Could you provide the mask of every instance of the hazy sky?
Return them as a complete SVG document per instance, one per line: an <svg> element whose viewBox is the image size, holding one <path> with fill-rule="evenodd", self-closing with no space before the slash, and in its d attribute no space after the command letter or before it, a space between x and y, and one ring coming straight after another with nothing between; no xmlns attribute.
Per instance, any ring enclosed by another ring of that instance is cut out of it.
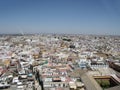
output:
<svg viewBox="0 0 120 90"><path fill-rule="evenodd" d="M0 33L21 33L19 32L28 33L69 33L90 34L115 34L120 35L120 0L0 0Z"/></svg>

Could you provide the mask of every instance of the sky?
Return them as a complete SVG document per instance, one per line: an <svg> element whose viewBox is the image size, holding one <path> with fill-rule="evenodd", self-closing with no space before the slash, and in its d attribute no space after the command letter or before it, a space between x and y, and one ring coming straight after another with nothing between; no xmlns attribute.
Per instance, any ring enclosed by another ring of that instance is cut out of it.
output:
<svg viewBox="0 0 120 90"><path fill-rule="evenodd" d="M58 33L77 34L100 34L120 35L120 0L0 0L0 33L8 33L6 34L13 33Z"/></svg>

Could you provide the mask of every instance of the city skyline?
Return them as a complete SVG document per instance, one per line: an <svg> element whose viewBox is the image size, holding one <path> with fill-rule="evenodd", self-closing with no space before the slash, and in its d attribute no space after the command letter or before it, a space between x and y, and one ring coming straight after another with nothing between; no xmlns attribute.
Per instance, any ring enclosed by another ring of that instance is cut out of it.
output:
<svg viewBox="0 0 120 90"><path fill-rule="evenodd" d="M94 0L43 0L45 1L39 0L1 0L0 3L0 33L5 33L9 34L14 33L57 33L76 34L102 34L107 35L105 34L116 35L120 35L120 1L118 0L98 0L100 1Z"/></svg>

